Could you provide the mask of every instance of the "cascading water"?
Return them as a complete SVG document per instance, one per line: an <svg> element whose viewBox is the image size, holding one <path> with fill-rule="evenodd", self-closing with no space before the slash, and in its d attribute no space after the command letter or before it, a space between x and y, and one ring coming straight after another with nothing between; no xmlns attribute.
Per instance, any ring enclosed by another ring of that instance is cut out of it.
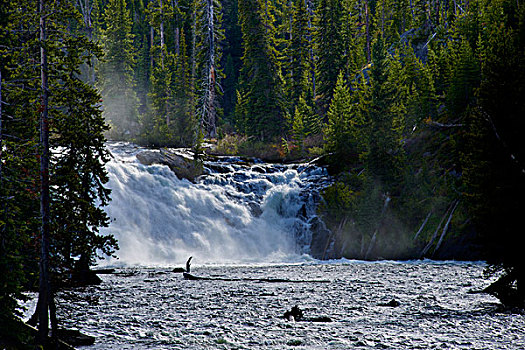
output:
<svg viewBox="0 0 525 350"><path fill-rule="evenodd" d="M108 185L112 190L112 201L106 210L112 221L109 228L104 229L102 233L113 233L120 243L119 260L110 259L100 263L107 264L171 265L182 263L191 255L200 263L278 262L296 260L303 254L308 253L311 240L310 221L316 214L316 204L319 198L318 189L329 181L326 171L322 168L305 164L301 165L239 164L238 159L224 157L219 161L205 163L206 175L201 176L195 183L177 178L167 166L161 165L146 166L139 163L135 156L142 149L129 144L115 143L108 146L114 158L107 164L110 180Z"/></svg>

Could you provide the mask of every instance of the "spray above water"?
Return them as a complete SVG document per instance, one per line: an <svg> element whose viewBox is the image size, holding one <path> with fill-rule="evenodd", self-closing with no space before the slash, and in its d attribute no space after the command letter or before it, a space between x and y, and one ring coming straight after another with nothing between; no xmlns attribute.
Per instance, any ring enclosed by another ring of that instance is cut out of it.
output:
<svg viewBox="0 0 525 350"><path fill-rule="evenodd" d="M320 183L328 183L328 177L324 169L305 165L272 165L266 164L240 165L227 158L219 162L206 163L207 174L203 176L195 183L178 179L168 167L163 165L146 166L138 163L135 156L141 149L129 144L115 143L108 146L114 157L107 165L110 180L108 185L112 190L112 201L106 210L113 222L102 232L114 234L119 241L120 249L117 253L119 260L109 259L100 263L114 265L164 265L183 264L190 255L200 263L216 263L221 264L295 261L303 254L308 253L311 240L309 220L316 215L316 204L319 198L317 191Z"/></svg>

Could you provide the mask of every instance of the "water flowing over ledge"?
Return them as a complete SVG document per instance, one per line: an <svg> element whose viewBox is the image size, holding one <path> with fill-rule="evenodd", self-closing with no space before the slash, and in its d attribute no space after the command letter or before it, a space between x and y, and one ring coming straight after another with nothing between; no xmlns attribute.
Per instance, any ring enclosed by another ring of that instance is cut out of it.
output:
<svg viewBox="0 0 525 350"><path fill-rule="evenodd" d="M305 164L246 164L233 157L224 157L217 161L205 163L205 174L194 183L180 179L165 165L142 165L136 159L136 154L143 149L131 144L121 143L112 143L107 146L114 157L107 165L110 180L108 185L112 190L112 201L106 209L112 221L109 228L103 229L102 233L112 233L119 240L120 248L118 252L119 260L111 259L100 263L112 265L166 265L181 264L192 254L199 263L231 263L296 261L309 252L312 235L310 228L312 222L316 217L316 206L320 199L318 189L329 183L329 177L323 168Z"/></svg>

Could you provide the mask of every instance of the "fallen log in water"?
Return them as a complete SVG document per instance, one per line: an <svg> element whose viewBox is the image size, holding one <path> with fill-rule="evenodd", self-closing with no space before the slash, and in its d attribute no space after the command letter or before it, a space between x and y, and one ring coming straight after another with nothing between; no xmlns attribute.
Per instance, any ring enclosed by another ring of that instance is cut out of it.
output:
<svg viewBox="0 0 525 350"><path fill-rule="evenodd" d="M196 280L219 281L223 281L232 282L236 281L247 282L256 282L277 283L330 283L330 280L294 280L278 278L236 278L214 277L210 277L198 276L185 272L183 272L184 279L189 280Z"/></svg>

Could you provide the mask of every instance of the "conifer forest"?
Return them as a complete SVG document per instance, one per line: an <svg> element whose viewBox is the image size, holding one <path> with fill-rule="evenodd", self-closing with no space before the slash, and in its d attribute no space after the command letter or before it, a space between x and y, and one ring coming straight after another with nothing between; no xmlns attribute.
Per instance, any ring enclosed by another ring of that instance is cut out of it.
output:
<svg viewBox="0 0 525 350"><path fill-rule="evenodd" d="M400 260L425 258L487 261L486 274L497 280L486 289L510 307L525 308L524 214L525 184L525 1L519 0L3 0L0 9L0 348L31 348L36 343L52 349L48 334L55 334L57 325L54 295L58 290L85 283L86 273L103 257L118 255L119 241L105 230L112 221L103 208L111 201L106 165L112 157L106 146L107 141L123 141L150 148L191 148L197 161L219 155L255 157L271 163L314 162L327 168L334 181L323 190L317 213L324 223L333 246L327 254L328 238L320 238L318 259ZM28 291L38 292L38 304L28 322L38 330L32 334L21 321L19 302L26 299Z"/></svg>

